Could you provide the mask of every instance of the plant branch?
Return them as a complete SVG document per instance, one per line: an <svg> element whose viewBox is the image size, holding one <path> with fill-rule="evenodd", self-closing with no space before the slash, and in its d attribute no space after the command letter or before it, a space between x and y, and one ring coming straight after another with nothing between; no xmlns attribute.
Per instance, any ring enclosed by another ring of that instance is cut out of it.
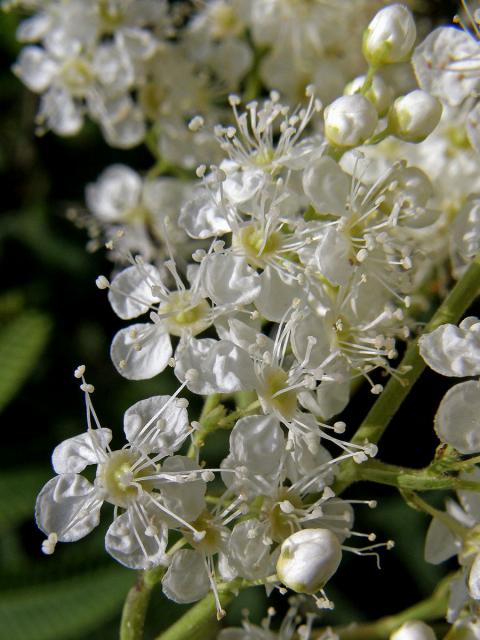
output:
<svg viewBox="0 0 480 640"><path fill-rule="evenodd" d="M418 339L415 339L407 349L398 370L405 372L398 377L392 377L353 437L351 443L362 444L366 441L377 444L397 411L426 366L419 353L418 346ZM425 333L429 333L439 326L445 323L457 323L478 295L480 280L480 256L477 256L426 326ZM353 482L359 479L359 466L351 460L347 460L340 467L334 489L338 493L342 492Z"/></svg>
<svg viewBox="0 0 480 640"><path fill-rule="evenodd" d="M210 593L192 607L178 620L164 632L155 638L155 640L206 640L215 637L218 627L216 616L216 605L214 597L212 593ZM229 590L221 590L219 587L219 596L222 607L224 608L232 601L234 594Z"/></svg>
<svg viewBox="0 0 480 640"><path fill-rule="evenodd" d="M439 585L432 595L428 598L399 613L381 618L374 622L362 624L353 624L343 627L333 629L339 636L340 640L387 640L393 632L406 622L410 620L422 620L428 622L434 621L444 617L446 612L450 582L453 576L447 576ZM313 638L321 638L321 633Z"/></svg>
<svg viewBox="0 0 480 640"><path fill-rule="evenodd" d="M152 586L147 585L144 579L144 573L141 572L135 585L133 585L127 595L123 608L120 629L120 640L142 640L146 614L150 598Z"/></svg>

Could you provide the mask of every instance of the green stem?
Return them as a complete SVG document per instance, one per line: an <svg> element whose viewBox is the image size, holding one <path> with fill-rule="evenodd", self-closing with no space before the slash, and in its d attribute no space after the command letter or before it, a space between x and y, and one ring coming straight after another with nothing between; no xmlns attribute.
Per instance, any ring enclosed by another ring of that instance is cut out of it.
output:
<svg viewBox="0 0 480 640"><path fill-rule="evenodd" d="M472 481L461 479L457 477L436 472L430 467L423 469L413 469L384 463L378 460L369 460L359 466L356 474L358 480L370 481L397 487L404 490L425 491L443 489L474 491L480 492L480 483Z"/></svg>
<svg viewBox="0 0 480 640"><path fill-rule="evenodd" d="M401 493L409 506L428 514L440 521L449 529L461 539L465 539L468 533L469 529L460 524L456 519L451 516L446 512L435 509L434 507L425 501L418 495L411 491L405 491Z"/></svg>
<svg viewBox="0 0 480 640"><path fill-rule="evenodd" d="M372 85L375 74L377 72L378 68L374 66L369 66L363 85L361 88L359 93L365 96L366 94L370 89Z"/></svg>
<svg viewBox="0 0 480 640"><path fill-rule="evenodd" d="M232 412L227 416L219 420L218 424L222 428L227 428L233 424L236 420L247 415L249 413L260 407L260 400L256 400L252 402L247 406L243 408L240 408Z"/></svg>
<svg viewBox="0 0 480 640"><path fill-rule="evenodd" d="M351 443L362 444L367 440L372 443L378 442L409 392L424 370L426 365L419 353L417 339L415 339L407 349L398 370L404 373L400 376L392 377L353 437ZM462 277L457 283L425 328L425 334L445 323L457 323L468 308L476 298L479 291L480 275L480 256L477 256ZM348 460L340 467L334 489L338 493L346 489L350 484L358 479L359 466L353 460Z"/></svg>
<svg viewBox="0 0 480 640"><path fill-rule="evenodd" d="M216 616L216 604L212 592L200 601L192 607L178 620L163 633L157 636L155 640L207 640L215 637L218 627ZM230 590L219 591L219 596L222 607L224 608L230 603L233 598L233 594Z"/></svg>
<svg viewBox="0 0 480 640"><path fill-rule="evenodd" d="M150 598L152 587L146 584L143 573L141 573L135 585L129 591L123 607L120 629L120 640L142 640L146 614Z"/></svg>
<svg viewBox="0 0 480 640"><path fill-rule="evenodd" d="M432 595L428 598L401 612L393 615L382 618L374 622L362 624L352 624L345 627L335 628L334 630L339 636L340 640L387 640L393 632L406 622L410 620L422 620L428 622L434 621L445 616L447 606L449 587L452 576L447 576L439 585ZM316 638L322 637L320 633Z"/></svg>

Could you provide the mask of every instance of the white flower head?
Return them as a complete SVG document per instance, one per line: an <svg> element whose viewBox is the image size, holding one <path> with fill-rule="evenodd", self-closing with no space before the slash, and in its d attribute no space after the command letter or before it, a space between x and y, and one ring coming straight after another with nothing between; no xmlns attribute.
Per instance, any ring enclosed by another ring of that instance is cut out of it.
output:
<svg viewBox="0 0 480 640"><path fill-rule="evenodd" d="M458 326L451 324L444 324L433 331L420 337L419 342L420 354L430 368L444 376L459 377L475 376L480 375L480 321L475 317L471 316L464 319Z"/></svg>
<svg viewBox="0 0 480 640"><path fill-rule="evenodd" d="M87 405L87 432L66 440L56 447L52 456L53 466L58 475L45 484L37 499L36 514L37 525L48 537L42 548L47 553L52 553L57 541L72 542L85 536L99 523L100 511L103 501L115 505L114 519L106 534L106 549L117 560L128 567L142 569L166 562L165 553L169 526L190 531L194 537L201 535L187 520L193 522L204 508L205 484L199 468L192 461L173 455L191 432L186 408L175 396L158 396L137 402L125 413L124 430L128 443L122 450L112 450L109 445L112 435L110 430L100 426L89 397L94 388L84 381L82 367L75 372L81 377ZM97 465L96 476L93 484L80 474L89 465ZM158 463L165 458L163 467Z"/></svg>

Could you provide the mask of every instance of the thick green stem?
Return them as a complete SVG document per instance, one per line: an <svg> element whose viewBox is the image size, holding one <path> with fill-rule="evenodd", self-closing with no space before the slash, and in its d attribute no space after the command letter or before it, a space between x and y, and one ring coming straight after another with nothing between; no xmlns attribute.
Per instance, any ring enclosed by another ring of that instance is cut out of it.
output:
<svg viewBox="0 0 480 640"><path fill-rule="evenodd" d="M208 640L215 637L218 629L218 625L216 617L216 604L212 592L192 607L178 620L167 630L158 636L155 640ZM219 595L221 604L224 608L229 604L233 597L232 591L219 591Z"/></svg>
<svg viewBox="0 0 480 640"><path fill-rule="evenodd" d="M428 598L401 612L393 615L382 618L374 622L362 624L352 624L345 627L335 628L334 630L339 636L340 640L387 640L393 632L406 622L410 620L422 620L428 622L434 621L444 617L446 612L449 588L450 582L452 577L448 576L439 585L432 595ZM313 638L321 638L321 633Z"/></svg>
<svg viewBox="0 0 480 640"><path fill-rule="evenodd" d="M448 489L480 492L480 483L463 479L453 476L435 472L429 467L422 469L413 469L384 463L377 460L370 460L358 466L356 475L358 480L363 480L375 482L392 486L402 489L418 491L425 491L441 489Z"/></svg>
<svg viewBox="0 0 480 640"><path fill-rule="evenodd" d="M353 437L352 442L358 444L362 444L367 440L372 443L378 442L395 414L426 366L419 353L418 346L418 340L414 340L409 346L399 367L403 374L396 377L392 377ZM457 283L425 328L425 334L445 323L457 323L478 295L480 283L480 256L476 257L463 276ZM340 468L334 489L338 493L344 490L353 482L357 480L360 467L351 460L347 460Z"/></svg>
<svg viewBox="0 0 480 640"><path fill-rule="evenodd" d="M125 601L123 609L120 630L120 640L143 640L143 632L146 614L151 594L151 587L145 583L143 573L141 573L136 583L130 590Z"/></svg>

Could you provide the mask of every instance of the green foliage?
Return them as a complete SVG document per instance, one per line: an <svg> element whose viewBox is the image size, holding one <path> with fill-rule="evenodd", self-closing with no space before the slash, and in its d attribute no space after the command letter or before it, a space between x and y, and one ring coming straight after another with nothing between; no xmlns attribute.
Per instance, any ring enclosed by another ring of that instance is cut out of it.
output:
<svg viewBox="0 0 480 640"><path fill-rule="evenodd" d="M0 600L0 636L12 640L72 640L85 637L100 625L115 617L128 589L134 580L134 573L114 565L47 585L39 585L2 593Z"/></svg>
<svg viewBox="0 0 480 640"><path fill-rule="evenodd" d="M51 330L51 319L46 315L36 311L25 311L9 322L0 332L0 411L8 404L18 392L26 379L34 370L45 347Z"/></svg>
<svg viewBox="0 0 480 640"><path fill-rule="evenodd" d="M39 489L48 477L45 471L41 469L24 468L15 470L0 474L0 536L4 535L6 531L10 530L32 516L32 511L36 495Z"/></svg>

